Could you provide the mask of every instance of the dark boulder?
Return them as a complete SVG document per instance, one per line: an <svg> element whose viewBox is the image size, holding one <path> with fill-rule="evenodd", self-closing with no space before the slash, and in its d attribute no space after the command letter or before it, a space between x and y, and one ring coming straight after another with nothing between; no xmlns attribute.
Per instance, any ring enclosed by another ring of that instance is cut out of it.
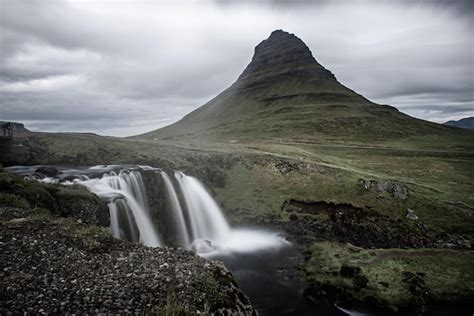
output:
<svg viewBox="0 0 474 316"><path fill-rule="evenodd" d="M54 177L62 173L56 168L51 166L42 166L38 168L37 168L35 172L35 174L43 175L47 177Z"/></svg>
<svg viewBox="0 0 474 316"><path fill-rule="evenodd" d="M348 277L352 278L353 277L356 275L360 274L361 270L361 268L357 266L350 265L345 263L341 266L340 273L341 276Z"/></svg>

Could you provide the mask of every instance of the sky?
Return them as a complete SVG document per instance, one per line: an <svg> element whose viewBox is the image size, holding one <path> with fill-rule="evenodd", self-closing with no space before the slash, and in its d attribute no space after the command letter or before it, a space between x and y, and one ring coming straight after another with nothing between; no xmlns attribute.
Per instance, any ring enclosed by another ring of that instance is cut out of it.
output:
<svg viewBox="0 0 474 316"><path fill-rule="evenodd" d="M474 115L474 1L468 0L351 0L288 1L204 0L173 1L133 0L0 0L0 120L20 121L33 131L67 132L94 132L102 135L127 136L139 134L171 124L205 103L233 83L251 60L255 46L277 28L296 34L305 42L318 62L334 73L340 82L376 103L389 104L410 115L438 123Z"/></svg>

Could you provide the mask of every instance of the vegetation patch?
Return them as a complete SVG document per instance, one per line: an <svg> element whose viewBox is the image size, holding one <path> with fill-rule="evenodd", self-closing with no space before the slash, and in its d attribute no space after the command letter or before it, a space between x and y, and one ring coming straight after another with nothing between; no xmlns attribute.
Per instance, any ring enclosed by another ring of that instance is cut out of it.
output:
<svg viewBox="0 0 474 316"><path fill-rule="evenodd" d="M309 250L310 257L305 265L304 270L317 295L332 293L334 299L350 301L354 300L371 304L396 311L408 309L421 309L435 305L440 302L449 303L471 303L474 296L474 274L472 270L474 263L474 254L470 252L465 252L450 250L428 249L405 250L397 249L365 249L348 244L344 244L328 242L320 242L312 245Z"/></svg>

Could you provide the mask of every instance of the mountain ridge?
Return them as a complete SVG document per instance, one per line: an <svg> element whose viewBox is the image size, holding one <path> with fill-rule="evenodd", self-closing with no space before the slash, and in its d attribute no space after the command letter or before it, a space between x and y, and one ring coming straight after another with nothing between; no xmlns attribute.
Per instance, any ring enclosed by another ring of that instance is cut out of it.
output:
<svg viewBox="0 0 474 316"><path fill-rule="evenodd" d="M207 103L183 117L180 121L160 129L136 136L134 138L211 141L227 141L231 139L280 139L326 140L333 141L342 139L357 142L363 142L384 139L394 139L403 137L450 132L447 127L411 117L400 112L394 107L376 104L338 82L334 74L316 61L308 46L299 38L293 34L280 30L272 31L268 38L257 45L251 61L233 84Z"/></svg>
<svg viewBox="0 0 474 316"><path fill-rule="evenodd" d="M454 127L456 127L464 129L474 130L474 117L467 117L457 120L451 120L444 123L442 124Z"/></svg>

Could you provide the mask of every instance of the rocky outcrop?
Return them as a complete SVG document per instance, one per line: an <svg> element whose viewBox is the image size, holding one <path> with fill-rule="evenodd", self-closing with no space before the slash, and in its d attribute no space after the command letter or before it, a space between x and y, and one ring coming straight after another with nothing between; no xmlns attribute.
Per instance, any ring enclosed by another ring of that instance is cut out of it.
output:
<svg viewBox="0 0 474 316"><path fill-rule="evenodd" d="M274 30L268 38L255 47L255 53L250 63L240 76L238 80L234 85L240 89L248 89L256 86L269 85L276 82L287 80L293 77L301 77L310 79L312 81L327 80L336 82L336 78L333 74L318 63L314 58L310 50L302 40L293 34L280 30Z"/></svg>
<svg viewBox="0 0 474 316"><path fill-rule="evenodd" d="M391 180L370 180L358 179L358 185L364 190L368 190L377 193L386 193L391 195L391 196L401 200L406 200L408 197L408 189L404 184L397 181Z"/></svg>
<svg viewBox="0 0 474 316"><path fill-rule="evenodd" d="M427 238L423 227L414 229L396 220L380 214L373 210L363 209L347 203L336 203L321 201L309 201L287 200L282 207L282 211L292 214L291 222L283 222L279 223L301 244L308 245L316 241L329 240L341 242L349 242L358 246L370 248L415 247L426 247L431 240ZM385 227L393 227L389 232Z"/></svg>
<svg viewBox="0 0 474 316"><path fill-rule="evenodd" d="M6 123L10 123L12 128L15 133L18 132L29 132L29 131L25 126L23 123L15 122L0 121L0 125L2 125Z"/></svg>
<svg viewBox="0 0 474 316"><path fill-rule="evenodd" d="M53 214L78 220L84 223L94 224L106 227L110 227L110 217L108 208L104 202L99 199L96 195L90 192L85 188L77 185L69 186L56 185L41 183L33 180L27 181L12 173L0 170L0 193L18 197L16 201L22 201L25 207L32 209L42 208L48 210ZM8 206L16 206L14 205L5 205Z"/></svg>
<svg viewBox="0 0 474 316"><path fill-rule="evenodd" d="M37 168L35 172L40 178L43 177L54 177L60 174L61 173L57 168L50 166L42 166L38 168Z"/></svg>
<svg viewBox="0 0 474 316"><path fill-rule="evenodd" d="M160 233L161 236L166 236L168 239L164 242L169 245L173 245L173 241L177 240L176 236L178 236L180 232L177 232L175 223L177 219L174 217L176 216L171 207L171 201L168 200L168 196L165 184L159 170L140 170L144 184L150 210L155 226ZM168 171L171 181L175 180L172 172Z"/></svg>
<svg viewBox="0 0 474 316"><path fill-rule="evenodd" d="M289 221L273 221L272 224L282 228L299 243L303 245L310 245L315 242L327 240L341 242L349 242L354 245L367 248L446 248L464 250L471 250L471 242L462 236L453 234L436 234L432 232L419 219L413 224L381 214L372 209L362 208L346 203L336 203L321 201L302 201L291 199L284 202L282 206L282 212L289 213Z"/></svg>
<svg viewBox="0 0 474 316"><path fill-rule="evenodd" d="M63 217L72 218L79 220L84 223L99 225L105 227L110 227L110 217L109 210L106 204L95 195L85 190L84 188L79 187L75 189L67 188L60 188L54 195L56 201L58 213Z"/></svg>
<svg viewBox="0 0 474 316"><path fill-rule="evenodd" d="M220 263L206 260L184 250L168 248L151 248L114 239L106 230L64 219L51 221L47 219L24 218L0 222L0 314L141 314L159 314L175 315L180 314L251 315L256 314L247 298L239 289L231 273Z"/></svg>
<svg viewBox="0 0 474 316"><path fill-rule="evenodd" d="M255 164L256 165L267 167L271 168L284 175L293 172L297 172L305 175L321 173L322 171L322 167L315 163L304 162L298 161L292 161L275 159L271 159L267 158L268 159L259 159L250 162L246 162L249 168L253 168Z"/></svg>

